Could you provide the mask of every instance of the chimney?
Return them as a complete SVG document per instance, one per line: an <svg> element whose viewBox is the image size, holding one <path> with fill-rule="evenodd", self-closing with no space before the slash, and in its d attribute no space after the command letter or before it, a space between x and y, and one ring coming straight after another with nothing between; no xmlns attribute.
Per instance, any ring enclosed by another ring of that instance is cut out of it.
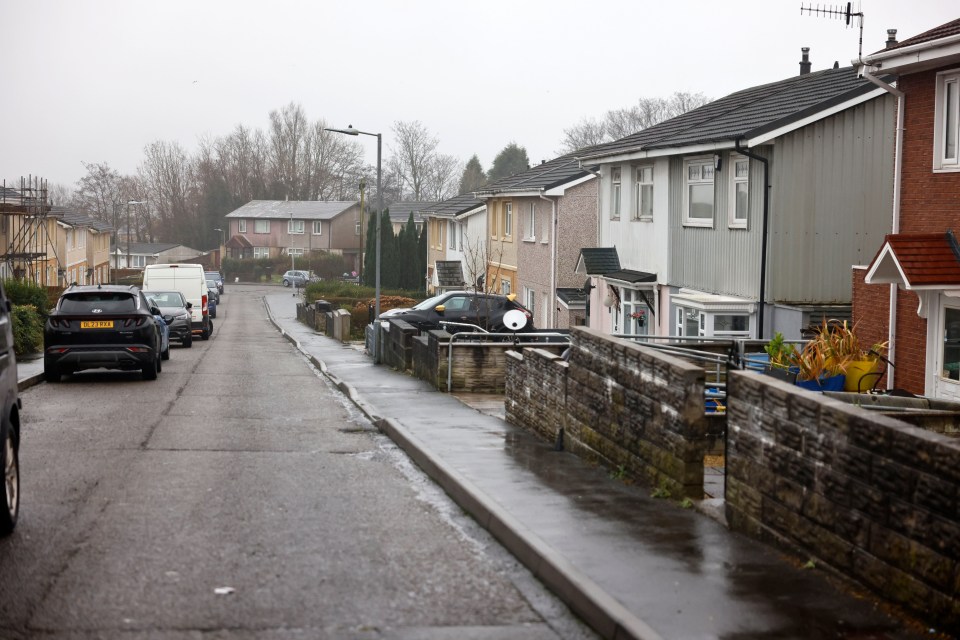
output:
<svg viewBox="0 0 960 640"><path fill-rule="evenodd" d="M809 60L809 55L810 47L801 47L802 54L802 58L800 62L800 75L808 74L811 70L811 63Z"/></svg>
<svg viewBox="0 0 960 640"><path fill-rule="evenodd" d="M888 49L893 47L898 44L897 38L896 40L897 29L887 29L887 40L885 44L885 48Z"/></svg>

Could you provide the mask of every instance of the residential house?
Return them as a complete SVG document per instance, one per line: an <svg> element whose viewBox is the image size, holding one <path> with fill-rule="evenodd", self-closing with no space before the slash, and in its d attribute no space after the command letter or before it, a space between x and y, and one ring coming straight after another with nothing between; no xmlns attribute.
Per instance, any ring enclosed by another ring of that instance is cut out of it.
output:
<svg viewBox="0 0 960 640"><path fill-rule="evenodd" d="M826 317L849 317L851 304L850 266L867 261L890 228L892 189L894 98L849 67L811 72L807 49L803 51L800 75L740 91L622 139L578 154L582 163L600 165L599 248L615 251L614 258L592 261L614 271L584 271L591 279L589 326L615 334L770 338L777 330L789 338L800 338L804 329Z"/></svg>
<svg viewBox="0 0 960 640"><path fill-rule="evenodd" d="M470 194L464 194L442 201L420 211L427 228L427 273L428 291L432 293L477 288L478 279L486 273L486 207L483 201Z"/></svg>
<svg viewBox="0 0 960 640"><path fill-rule="evenodd" d="M583 168L574 155L567 155L542 163L527 170L484 186L474 194L486 202L488 213L488 288L503 293L516 293L521 303L531 311L537 328L564 328L584 322L584 300L581 292L584 279L575 270L581 248L595 246L597 223L597 178L592 169Z"/></svg>
<svg viewBox="0 0 960 640"><path fill-rule="evenodd" d="M190 262L202 255L203 252L180 244L172 243L150 243L132 242L128 243L122 242L120 244L111 246L111 261L115 268L122 269L143 269L146 265Z"/></svg>
<svg viewBox="0 0 960 640"><path fill-rule="evenodd" d="M411 212L414 217L414 221L418 235L421 233L424 219L421 211L430 209L439 203L433 202L396 202L389 205L388 212L394 234L398 235L408 222Z"/></svg>
<svg viewBox="0 0 960 640"><path fill-rule="evenodd" d="M854 269L854 317L867 343L887 340L892 367L887 367L888 386L938 398L960 400L960 244L956 235L960 228L960 18L898 43L895 30L889 30L887 48L864 57L859 69L868 79L894 76L896 82L875 80L899 100L895 157L902 159L896 171L888 172L895 187L892 207L885 208L890 235L874 243L875 255L872 260L858 263L868 266Z"/></svg>
<svg viewBox="0 0 960 640"><path fill-rule="evenodd" d="M314 251L322 251L342 255L352 266L353 270L360 271L360 257L365 237L360 228L360 206L358 201L280 201L254 200L226 215L228 226L226 249L230 258L268 258L282 255L301 256Z"/></svg>

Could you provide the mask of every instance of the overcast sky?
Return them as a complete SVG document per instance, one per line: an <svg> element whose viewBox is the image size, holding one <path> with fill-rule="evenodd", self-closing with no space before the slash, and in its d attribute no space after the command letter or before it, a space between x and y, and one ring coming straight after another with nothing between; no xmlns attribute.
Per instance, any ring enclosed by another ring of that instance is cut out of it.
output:
<svg viewBox="0 0 960 640"><path fill-rule="evenodd" d="M632 105L639 97L665 97L676 91L702 92L713 98L798 73L801 46L810 46L814 71L857 57L859 31L840 20L800 14L801 0L608 0L601 2L554 0L491 0L469 3L452 0L367 0L360 2L321 0L1 0L0 54L4 75L0 92L0 180L31 174L72 186L85 172L82 162L106 162L122 173L135 173L146 145L156 140L175 141L193 153L199 137L225 135L238 124L266 129L269 112L293 101L302 105L310 119L384 134L384 156L389 155L391 125L398 120L419 120L440 140L439 151L466 160L476 152L486 170L499 150L512 141L526 147L532 162L555 157L565 128L611 109ZM960 17L958 0L862 0L864 54L883 48L887 28L897 28L901 40ZM376 147L373 138L361 138L369 163L375 162Z"/></svg>

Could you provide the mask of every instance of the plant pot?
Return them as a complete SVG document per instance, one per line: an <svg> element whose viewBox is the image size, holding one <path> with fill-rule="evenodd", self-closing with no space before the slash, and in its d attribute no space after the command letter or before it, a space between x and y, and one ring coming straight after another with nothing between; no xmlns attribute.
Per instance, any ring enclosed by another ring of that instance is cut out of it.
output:
<svg viewBox="0 0 960 640"><path fill-rule="evenodd" d="M846 379L843 390L849 392L865 392L873 388L882 375L883 368L881 360L858 360L849 362L846 369Z"/></svg>
<svg viewBox="0 0 960 640"><path fill-rule="evenodd" d="M795 384L802 388L815 391L843 391L846 377L843 373L835 376L823 377L816 380L797 380Z"/></svg>

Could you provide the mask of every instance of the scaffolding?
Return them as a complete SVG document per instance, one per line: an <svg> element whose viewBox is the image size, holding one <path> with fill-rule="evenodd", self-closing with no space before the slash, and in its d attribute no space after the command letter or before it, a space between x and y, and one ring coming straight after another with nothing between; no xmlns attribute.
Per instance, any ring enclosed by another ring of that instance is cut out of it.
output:
<svg viewBox="0 0 960 640"><path fill-rule="evenodd" d="M0 238L4 252L0 257L0 277L22 280L29 280L42 285L55 285L60 277L56 243L49 237L48 218L52 207L49 203L47 181L34 176L20 177L19 186L8 186L5 180L0 188Z"/></svg>

